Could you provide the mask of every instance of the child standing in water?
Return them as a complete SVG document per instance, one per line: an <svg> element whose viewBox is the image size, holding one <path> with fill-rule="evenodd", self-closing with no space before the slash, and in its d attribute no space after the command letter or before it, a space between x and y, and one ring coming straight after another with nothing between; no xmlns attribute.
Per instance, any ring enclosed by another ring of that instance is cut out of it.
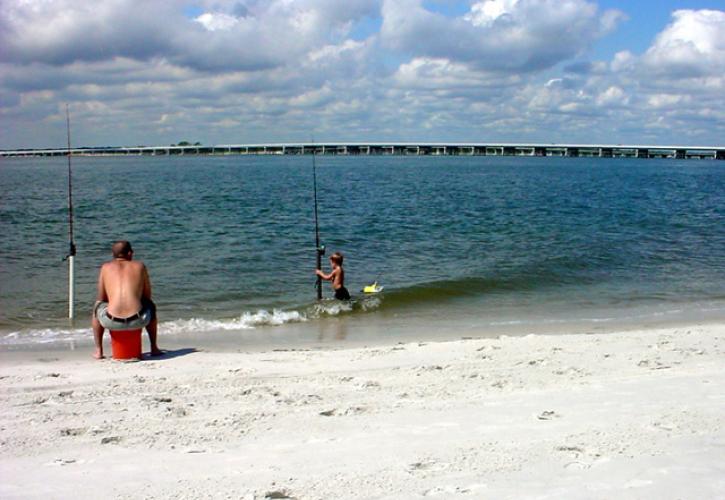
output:
<svg viewBox="0 0 725 500"><path fill-rule="evenodd" d="M325 274L320 270L316 270L316 275L325 280L330 281L334 292L335 299L342 300L350 300L350 295L344 284L344 270L342 266L343 262L343 255L339 252L334 252L329 258L332 269L329 274Z"/></svg>

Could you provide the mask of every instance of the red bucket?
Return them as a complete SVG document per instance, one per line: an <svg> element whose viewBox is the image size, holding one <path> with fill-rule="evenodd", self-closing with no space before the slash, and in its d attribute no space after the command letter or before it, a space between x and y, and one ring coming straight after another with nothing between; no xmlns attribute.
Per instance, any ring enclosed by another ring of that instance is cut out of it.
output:
<svg viewBox="0 0 725 500"><path fill-rule="evenodd" d="M131 330L110 330L112 354L113 359L119 359L123 360L130 359L142 359L142 329L135 329Z"/></svg>

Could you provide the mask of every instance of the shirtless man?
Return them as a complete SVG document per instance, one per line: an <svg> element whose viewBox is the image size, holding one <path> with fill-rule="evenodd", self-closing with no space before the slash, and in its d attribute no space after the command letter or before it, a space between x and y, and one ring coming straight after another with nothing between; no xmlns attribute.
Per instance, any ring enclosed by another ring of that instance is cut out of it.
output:
<svg viewBox="0 0 725 500"><path fill-rule="evenodd" d="M133 261L133 251L128 241L116 241L112 247L113 260L105 263L101 267L99 274L96 302L94 308L92 323L96 350L93 358L100 359L104 358L102 340L105 329L114 330L132 330L146 327L151 345L151 356L157 356L163 353L157 346L157 322L155 306L151 299L151 285L146 267L141 261Z"/></svg>

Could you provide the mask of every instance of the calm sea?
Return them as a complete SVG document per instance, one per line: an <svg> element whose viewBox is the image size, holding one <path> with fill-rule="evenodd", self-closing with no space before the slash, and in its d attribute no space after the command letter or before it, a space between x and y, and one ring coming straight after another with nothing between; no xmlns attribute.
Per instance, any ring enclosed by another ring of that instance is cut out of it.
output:
<svg viewBox="0 0 725 500"><path fill-rule="evenodd" d="M278 343L384 339L453 338L467 335L576 330L681 321L725 319L725 163L708 161L484 157L317 157L317 172L321 237L329 252L344 252L348 288L359 298L352 304L315 300L314 277L315 251L311 157L282 156L172 157L73 158L76 244L76 322L67 321L67 163L64 158L0 160L0 347L7 349L40 343L90 342L88 319L94 298L98 265L109 258L111 242L128 238L150 271L164 337L224 338L238 344L271 341ZM382 295L364 298L358 290L376 279L386 288Z"/></svg>

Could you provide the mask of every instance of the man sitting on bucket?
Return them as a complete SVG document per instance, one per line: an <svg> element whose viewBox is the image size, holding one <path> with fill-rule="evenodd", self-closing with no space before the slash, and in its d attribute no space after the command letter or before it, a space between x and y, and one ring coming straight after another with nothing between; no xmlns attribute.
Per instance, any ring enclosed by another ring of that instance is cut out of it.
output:
<svg viewBox="0 0 725 500"><path fill-rule="evenodd" d="M102 340L105 329L114 330L132 330L146 328L151 346L151 356L157 356L164 353L157 347L157 327L156 308L151 299L151 285L146 266L140 261L133 261L133 249L128 241L121 240L114 243L112 247L113 260L102 264L99 274L97 294L92 321L95 345L94 359L104 358Z"/></svg>

